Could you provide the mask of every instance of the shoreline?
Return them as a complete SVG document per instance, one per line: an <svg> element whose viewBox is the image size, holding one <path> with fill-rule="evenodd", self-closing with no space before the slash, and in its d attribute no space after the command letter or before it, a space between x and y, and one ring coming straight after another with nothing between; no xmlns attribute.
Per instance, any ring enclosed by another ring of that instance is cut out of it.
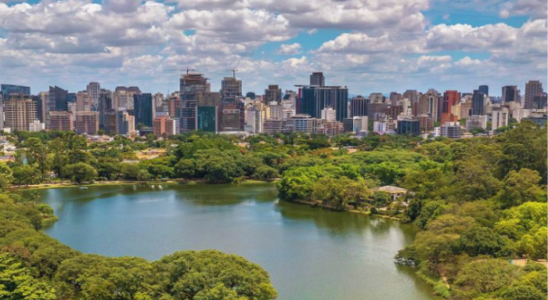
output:
<svg viewBox="0 0 548 300"><path fill-rule="evenodd" d="M34 185L13 186L9 189L14 190L28 191L37 190L64 188L89 187L121 185L128 185L143 184L147 185L154 184L168 184L191 185L199 184L216 185L216 183L209 183L204 179L192 179L188 180L182 179L169 179L167 180L153 180L144 182L140 181L119 180L113 181L98 181L91 183L81 184L81 185L71 182L45 183ZM238 184L249 184L270 183L274 183L276 180L263 181L254 179L246 179ZM225 184L235 184L233 183L222 183Z"/></svg>
<svg viewBox="0 0 548 300"><path fill-rule="evenodd" d="M327 206L320 204L320 203L308 200L295 200L291 201L281 200L280 198L280 201L302 205L306 205L315 208L324 209L337 212L359 214L371 217L379 217L384 219L388 219L396 221L398 221L403 224L406 224L402 219L397 217L380 214L371 214L370 211L365 211L353 209L351 210L340 210Z"/></svg>

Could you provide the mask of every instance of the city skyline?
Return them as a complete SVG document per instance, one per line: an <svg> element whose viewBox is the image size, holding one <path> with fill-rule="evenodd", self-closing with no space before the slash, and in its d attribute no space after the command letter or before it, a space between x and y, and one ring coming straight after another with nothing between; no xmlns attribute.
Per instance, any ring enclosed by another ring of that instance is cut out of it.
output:
<svg viewBox="0 0 548 300"><path fill-rule="evenodd" d="M35 94L56 85L71 91L83 90L89 82L100 82L102 87L113 89L117 86L138 86L144 91L164 93L178 91L179 77L189 67L209 77L212 91L219 91L222 77L232 77L231 69L238 69L236 76L243 81L243 92L253 91L260 95L268 85L277 84L284 90L293 89L294 84L307 84L309 74L316 71L324 72L326 85L346 85L352 95L367 95L374 92L388 93L413 89L425 92L429 89L471 92L480 85L488 85L494 96L501 96L501 86L517 85L523 96L527 80L539 80L546 87L546 1L490 1L479 3L472 1L384 1L380 3L353 1L316 1L310 4L285 1L194 1L191 6L188 2L146 2L126 0L41 2L34 1L26 3L7 0L0 4L0 82L30 86Z"/></svg>

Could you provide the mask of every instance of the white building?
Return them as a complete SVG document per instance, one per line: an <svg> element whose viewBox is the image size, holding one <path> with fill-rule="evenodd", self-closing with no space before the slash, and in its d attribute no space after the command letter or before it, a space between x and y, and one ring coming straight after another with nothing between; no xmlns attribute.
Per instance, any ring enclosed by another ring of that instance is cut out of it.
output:
<svg viewBox="0 0 548 300"><path fill-rule="evenodd" d="M496 130L501 127L509 125L508 124L509 116L509 112L507 108L500 108L502 109L492 111L492 123L491 128L492 130Z"/></svg>
<svg viewBox="0 0 548 300"><path fill-rule="evenodd" d="M29 123L29 132L38 132L44 130L45 130L45 124L40 122L39 120L35 120L31 123Z"/></svg>
<svg viewBox="0 0 548 300"><path fill-rule="evenodd" d="M352 122L353 120L353 132L358 133L363 132L367 132L368 128L368 117L366 116L355 116L357 117L353 117Z"/></svg>
<svg viewBox="0 0 548 300"><path fill-rule="evenodd" d="M391 120L387 120L383 121L375 121L373 125L373 131L378 133L380 134L391 133L395 131L396 127L395 122L394 122Z"/></svg>
<svg viewBox="0 0 548 300"><path fill-rule="evenodd" d="M336 121L336 110L330 107L327 107L321 110L321 118L322 120L331 121Z"/></svg>
<svg viewBox="0 0 548 300"><path fill-rule="evenodd" d="M478 128L485 129L487 128L487 116L485 115L473 115L466 118L466 131L469 132L474 128Z"/></svg>

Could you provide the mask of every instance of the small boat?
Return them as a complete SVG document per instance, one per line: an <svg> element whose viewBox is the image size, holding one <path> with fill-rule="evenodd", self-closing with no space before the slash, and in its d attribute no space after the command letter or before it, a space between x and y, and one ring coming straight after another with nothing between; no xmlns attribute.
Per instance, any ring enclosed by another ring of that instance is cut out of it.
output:
<svg viewBox="0 0 548 300"><path fill-rule="evenodd" d="M82 190L86 190L89 188L87 187L83 186L85 187L81 187L78 189Z"/></svg>

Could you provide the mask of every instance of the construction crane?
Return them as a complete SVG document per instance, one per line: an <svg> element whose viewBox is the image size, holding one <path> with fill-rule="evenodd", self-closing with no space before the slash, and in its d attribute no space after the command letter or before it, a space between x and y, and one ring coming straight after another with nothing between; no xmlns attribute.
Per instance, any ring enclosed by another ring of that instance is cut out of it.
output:
<svg viewBox="0 0 548 300"><path fill-rule="evenodd" d="M233 75L233 78L236 78L235 74L237 74L235 73L239 71L236 69L232 69L227 71L232 71Z"/></svg>

